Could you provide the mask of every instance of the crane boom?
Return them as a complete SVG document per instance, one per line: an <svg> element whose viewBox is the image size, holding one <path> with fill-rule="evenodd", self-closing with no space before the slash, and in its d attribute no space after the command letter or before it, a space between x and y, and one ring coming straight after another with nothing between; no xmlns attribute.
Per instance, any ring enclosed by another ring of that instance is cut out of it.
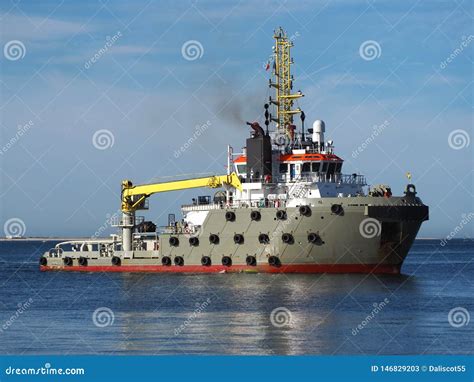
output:
<svg viewBox="0 0 474 382"><path fill-rule="evenodd" d="M217 188L226 185L237 189L242 190L242 186L237 174L234 172L228 175L214 176L190 179L141 185L133 186L132 182L128 180L122 181L122 212L133 212L139 208L146 198L156 193L158 193L204 187Z"/></svg>

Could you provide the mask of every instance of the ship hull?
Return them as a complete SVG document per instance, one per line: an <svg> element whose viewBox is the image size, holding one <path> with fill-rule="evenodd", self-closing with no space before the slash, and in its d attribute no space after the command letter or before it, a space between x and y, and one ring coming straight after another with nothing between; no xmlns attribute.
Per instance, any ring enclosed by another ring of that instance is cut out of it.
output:
<svg viewBox="0 0 474 382"><path fill-rule="evenodd" d="M210 209L198 233L170 232L159 236L158 248L152 250L140 249L125 252L103 253L99 251L65 251L55 255L45 254L41 271L122 272L195 273L373 273L398 274L423 221L428 219L428 208L417 197L384 197L321 198L312 203L303 202L295 207L279 208L262 208ZM310 214L303 215L300 209L301 204L310 206ZM251 211L257 211L261 214L259 220L252 220ZM210 235L218 235L219 243L211 243ZM234 219L228 221L225 214L230 211L234 213ZM262 243L258 238L263 234L268 236L268 242ZM223 257L231 258L231 265L223 265ZM198 237L198 243L191 246L190 237ZM309 240L310 234L316 234L318 239L314 241ZM286 212L283 220L278 217L279 211ZM236 234L241 236L241 242L235 242ZM203 264L203 257L208 257L209 263ZM292 240L284 242L285 233ZM253 264L248 263L250 257L255 260ZM169 265L163 265L164 260L169 260ZM177 239L173 244L171 238Z"/></svg>

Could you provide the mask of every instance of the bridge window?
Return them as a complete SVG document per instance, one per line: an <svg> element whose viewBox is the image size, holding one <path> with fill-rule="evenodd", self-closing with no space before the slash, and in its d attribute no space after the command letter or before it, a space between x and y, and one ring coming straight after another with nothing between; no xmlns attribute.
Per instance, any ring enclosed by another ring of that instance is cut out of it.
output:
<svg viewBox="0 0 474 382"><path fill-rule="evenodd" d="M333 175L335 171L336 163L329 163L328 171L328 175Z"/></svg>
<svg viewBox="0 0 474 382"><path fill-rule="evenodd" d="M328 162L323 162L322 168L321 172L326 172L328 168Z"/></svg>
<svg viewBox="0 0 474 382"><path fill-rule="evenodd" d="M288 171L288 165L285 163L281 163L280 166L279 171L280 169L280 173L287 173Z"/></svg>
<svg viewBox="0 0 474 382"><path fill-rule="evenodd" d="M206 205L210 204L211 198L210 196L198 196L198 205Z"/></svg>
<svg viewBox="0 0 474 382"><path fill-rule="evenodd" d="M338 173L342 172L341 171L342 166L342 162L340 162L336 164L336 168L335 172Z"/></svg>
<svg viewBox="0 0 474 382"><path fill-rule="evenodd" d="M236 164L236 169L238 174L245 174L246 172L246 166L247 168L246 164L238 164L237 166Z"/></svg>
<svg viewBox="0 0 474 382"><path fill-rule="evenodd" d="M301 172L311 172L311 163L309 162L305 162L306 163L303 163Z"/></svg>
<svg viewBox="0 0 474 382"><path fill-rule="evenodd" d="M312 172L319 172L320 168L320 162L313 162L312 165Z"/></svg>

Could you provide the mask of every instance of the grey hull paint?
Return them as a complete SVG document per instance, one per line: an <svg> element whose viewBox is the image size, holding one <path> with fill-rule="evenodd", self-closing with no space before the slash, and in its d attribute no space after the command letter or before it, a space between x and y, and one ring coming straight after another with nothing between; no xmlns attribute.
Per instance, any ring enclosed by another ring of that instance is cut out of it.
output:
<svg viewBox="0 0 474 382"><path fill-rule="evenodd" d="M268 264L269 256L277 256L281 264L306 265L392 265L399 270L414 240L423 221L428 219L428 209L417 196L409 196L402 197L352 197L312 199L310 204L311 216L302 216L298 207L282 208L243 208L210 210L198 234L168 233L160 235L158 251L141 250L128 252L117 251L113 254L121 259L120 266L152 266L161 265L163 256L168 256L172 260L178 256L183 257L185 265L201 266L202 256L209 256L213 264L221 264L223 255L231 257L233 266L244 266L248 256L255 256L258 264ZM50 257L47 253L47 266L43 270L64 268L64 257L71 257L74 264L68 269L73 270L81 256L87 259L87 266L111 266L111 256L101 255L97 252L75 252L65 251L57 257ZM258 209L262 218L258 221L251 221L250 212ZM308 233L317 233L321 239L316 243L309 243ZM258 239L261 233L269 235L270 240L269 244L261 244ZM235 221L226 221L225 215L227 211L235 211ZM219 244L210 244L209 234L219 235ZM191 246L188 239L192 236L199 237L199 245ZM278 210L286 211L287 219L279 220L276 215ZM282 234L290 234L293 239L291 243L283 243ZM233 237L237 234L243 235L243 243L236 244ZM176 237L180 241L177 246L170 245L170 237ZM372 228L364 232L364 222L372 222ZM335 212L330 207L335 204L340 205L342 210Z"/></svg>

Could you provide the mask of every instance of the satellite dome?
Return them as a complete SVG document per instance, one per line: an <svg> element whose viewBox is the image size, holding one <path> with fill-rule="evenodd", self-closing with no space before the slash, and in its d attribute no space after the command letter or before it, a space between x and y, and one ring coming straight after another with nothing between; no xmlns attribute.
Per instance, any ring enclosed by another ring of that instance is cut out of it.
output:
<svg viewBox="0 0 474 382"><path fill-rule="evenodd" d="M316 120L313 124L313 131L316 132L325 132L325 125L324 121L320 120Z"/></svg>

